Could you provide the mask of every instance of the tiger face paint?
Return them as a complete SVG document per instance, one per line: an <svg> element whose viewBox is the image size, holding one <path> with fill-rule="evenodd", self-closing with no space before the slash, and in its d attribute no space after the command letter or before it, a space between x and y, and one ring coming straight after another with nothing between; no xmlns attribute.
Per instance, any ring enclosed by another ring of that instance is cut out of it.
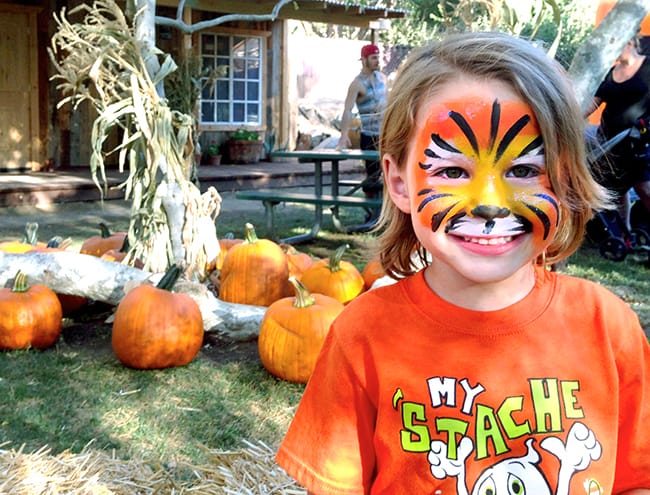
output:
<svg viewBox="0 0 650 495"><path fill-rule="evenodd" d="M551 241L557 230L559 207L546 175L543 143L537 123L531 108L521 100L504 100L492 97L472 97L464 99L439 101L430 106L426 117L418 132L411 157L415 162L411 176L415 222L436 232L443 231L476 245L474 251L486 254L499 253L498 247L507 245L520 235L532 234L534 250L541 252ZM491 251L480 246L494 246Z"/></svg>

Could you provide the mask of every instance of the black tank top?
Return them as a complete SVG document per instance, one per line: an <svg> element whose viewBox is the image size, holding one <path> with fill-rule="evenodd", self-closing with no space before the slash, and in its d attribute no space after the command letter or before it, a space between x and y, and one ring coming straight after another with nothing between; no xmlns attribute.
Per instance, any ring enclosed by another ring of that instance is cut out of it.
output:
<svg viewBox="0 0 650 495"><path fill-rule="evenodd" d="M601 116L601 130L607 139L634 125L635 121L641 117L650 116L650 57L646 57L636 74L626 81L619 83L613 80L611 68L595 94L607 104Z"/></svg>

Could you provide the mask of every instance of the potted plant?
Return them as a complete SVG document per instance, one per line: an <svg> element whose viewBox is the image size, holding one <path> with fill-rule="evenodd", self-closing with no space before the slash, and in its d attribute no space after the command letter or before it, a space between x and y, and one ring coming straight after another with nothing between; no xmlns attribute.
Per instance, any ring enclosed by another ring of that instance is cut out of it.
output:
<svg viewBox="0 0 650 495"><path fill-rule="evenodd" d="M221 157L220 148L216 141L212 140L207 148L208 160L209 165L219 165L221 162Z"/></svg>
<svg viewBox="0 0 650 495"><path fill-rule="evenodd" d="M263 144L258 132L242 128L234 132L227 141L228 151L228 156L233 163L238 163L242 164L251 163L256 163L260 160Z"/></svg>

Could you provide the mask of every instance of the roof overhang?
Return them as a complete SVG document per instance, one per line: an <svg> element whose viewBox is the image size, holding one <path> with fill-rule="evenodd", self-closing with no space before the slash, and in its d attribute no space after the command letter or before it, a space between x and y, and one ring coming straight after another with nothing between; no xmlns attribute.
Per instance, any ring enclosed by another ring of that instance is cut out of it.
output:
<svg viewBox="0 0 650 495"><path fill-rule="evenodd" d="M295 0L283 6L278 15L278 19L290 19L331 24L364 27L370 27L370 22L377 22L383 19L396 19L405 17L409 12L405 10L362 5L357 3L329 0ZM262 15L271 13L277 2L276 0L195 0L186 4L195 9L230 14ZM159 5L174 6L178 4L172 0L157 1Z"/></svg>

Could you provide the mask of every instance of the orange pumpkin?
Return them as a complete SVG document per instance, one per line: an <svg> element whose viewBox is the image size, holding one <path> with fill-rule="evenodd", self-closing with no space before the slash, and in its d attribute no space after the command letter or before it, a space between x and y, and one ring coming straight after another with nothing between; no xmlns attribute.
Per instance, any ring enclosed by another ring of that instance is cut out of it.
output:
<svg viewBox="0 0 650 495"><path fill-rule="evenodd" d="M343 255L348 246L344 245L336 250L328 259L320 260L302 273L301 281L311 293L319 293L332 297L345 304L360 294L364 288L364 280L359 271L352 263L342 260Z"/></svg>
<svg viewBox="0 0 650 495"><path fill-rule="evenodd" d="M46 286L38 284L29 285L25 274L19 271L15 278L13 288L0 288L0 349L7 350L30 348L45 349L53 345L60 335L62 328L62 308L56 294Z"/></svg>
<svg viewBox="0 0 650 495"><path fill-rule="evenodd" d="M44 243L38 243L37 239L38 235L38 223L34 222L28 222L25 227L25 233L22 240L13 240L0 242L0 251L15 254L19 254L32 251L40 245L40 247L45 247Z"/></svg>
<svg viewBox="0 0 650 495"><path fill-rule="evenodd" d="M124 239L122 246L118 249L110 249L102 254L99 258L109 261L120 263L124 262L127 256L128 252L130 248L127 235ZM134 267L142 269L144 267L144 263L140 259L136 259L132 262L128 263Z"/></svg>
<svg viewBox="0 0 650 495"><path fill-rule="evenodd" d="M208 272L215 270L221 270L223 266L223 262L229 249L233 246L245 241L242 239L238 239L234 238L233 234L229 233L223 238L219 239L220 250L219 254L214 262L208 266Z"/></svg>
<svg viewBox="0 0 650 495"><path fill-rule="evenodd" d="M15 254L21 254L34 251L43 252L61 251L65 250L70 246L71 242L70 238L63 239L62 237L58 236L53 237L46 243L36 241L38 224L34 223L26 225L26 234L24 242L14 242L12 247L8 248L7 252L11 252ZM67 316L81 309L88 302L87 298L80 296L56 293L62 308L63 315ZM0 251L4 249L0 245Z"/></svg>
<svg viewBox="0 0 650 495"><path fill-rule="evenodd" d="M100 222L99 226L101 231L101 234L97 236L92 236L84 241L80 249L80 253L99 257L107 251L113 249L119 250L122 246L128 233L124 232L111 233L106 224Z"/></svg>
<svg viewBox="0 0 650 495"><path fill-rule="evenodd" d="M300 277L304 271L315 263L315 260L308 254L297 250L294 246L287 244L282 244L281 246L287 256L287 259L289 267L290 276Z"/></svg>
<svg viewBox="0 0 650 495"><path fill-rule="evenodd" d="M155 369L187 365L192 361L198 353L202 345L204 333L202 316L198 304L186 294L170 292L181 273L180 266L175 265L166 273L157 286L141 285L131 290L120 302L115 313L112 332L112 348L118 359L127 366L137 369Z"/></svg>
<svg viewBox="0 0 650 495"><path fill-rule="evenodd" d="M109 261L118 262L122 262L126 256L126 252L119 249L110 249L102 254L99 258Z"/></svg>
<svg viewBox="0 0 650 495"><path fill-rule="evenodd" d="M69 237L64 239L60 236L54 236L45 243L38 242L36 246L35 245L35 250L41 252L47 252L64 251L68 249L71 245L72 241Z"/></svg>
<svg viewBox="0 0 650 495"><path fill-rule="evenodd" d="M66 316L70 315L78 311L88 303L88 299L82 296L74 295L70 294L56 293L62 308L63 315ZM41 252L53 252L66 250L71 245L71 239L69 238L64 239L59 236L55 236L48 241L44 248L39 245L43 244L39 242L35 250Z"/></svg>
<svg viewBox="0 0 650 495"><path fill-rule="evenodd" d="M58 299L61 305L63 315L66 316L70 315L76 312L85 307L89 300L85 297L71 294L56 293Z"/></svg>
<svg viewBox="0 0 650 495"><path fill-rule="evenodd" d="M292 276L289 280L295 288L295 297L282 298L269 306L261 322L258 343L258 350L262 364L273 375L284 380L301 383L306 383L311 375L320 351L331 324L344 308L343 304L333 298L320 294L310 294L301 282Z"/></svg>
<svg viewBox="0 0 650 495"><path fill-rule="evenodd" d="M385 271L378 256L376 256L369 260L366 264L361 272L361 274L364 280L364 289L367 290L371 288L373 283L378 279L386 275Z"/></svg>
<svg viewBox="0 0 650 495"><path fill-rule="evenodd" d="M278 244L268 239L258 239L253 225L247 222L245 232L245 241L233 246L229 249L223 262L220 277L219 298L224 301L235 303L263 306L267 306L279 299L288 296L292 290L288 281L289 275L289 269L286 255Z"/></svg>

